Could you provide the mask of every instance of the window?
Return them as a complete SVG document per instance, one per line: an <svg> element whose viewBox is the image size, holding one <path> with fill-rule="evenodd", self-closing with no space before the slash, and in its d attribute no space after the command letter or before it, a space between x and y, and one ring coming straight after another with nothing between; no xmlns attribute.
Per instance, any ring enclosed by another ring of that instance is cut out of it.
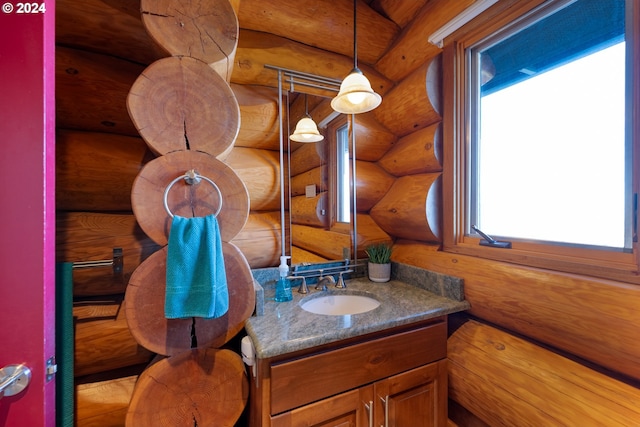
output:
<svg viewBox="0 0 640 427"><path fill-rule="evenodd" d="M350 156L351 134L348 115L339 115L327 124L326 137L328 153L328 175L330 226L331 231L347 234L351 232L352 199L351 160Z"/></svg>
<svg viewBox="0 0 640 427"><path fill-rule="evenodd" d="M445 80L445 96L454 100L444 115L446 140L452 140L450 162L445 170L445 185L452 189L445 202L445 250L560 270L628 280L638 271L636 252L637 163L638 129L638 71L638 30L632 0L592 0L556 1L526 0L511 8L498 4L447 43L443 72L455 77ZM475 227L496 240L507 244L494 244L475 231Z"/></svg>
<svg viewBox="0 0 640 427"><path fill-rule="evenodd" d="M336 185L337 183L336 199L337 221L343 223L350 223L351 200L350 185L350 169L349 146L349 136L348 125L344 124L336 130Z"/></svg>

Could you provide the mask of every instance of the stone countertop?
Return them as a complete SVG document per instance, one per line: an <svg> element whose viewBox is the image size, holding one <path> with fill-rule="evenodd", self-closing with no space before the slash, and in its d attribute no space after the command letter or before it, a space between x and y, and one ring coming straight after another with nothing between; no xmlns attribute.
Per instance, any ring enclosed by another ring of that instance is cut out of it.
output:
<svg viewBox="0 0 640 427"><path fill-rule="evenodd" d="M314 290L313 286L309 287L309 293L305 295L297 293L297 286L293 286L293 300L286 302L274 302L272 292L265 291L264 306L264 315L254 316L247 320L245 327L254 344L258 358L268 358L386 329L465 310L471 307L468 302L445 297L395 279L385 283L375 283L364 277L348 280L346 289L330 288L327 292ZM333 316L309 313L300 307L305 300L328 294L344 293L370 296L380 301L381 305L371 311L360 314Z"/></svg>

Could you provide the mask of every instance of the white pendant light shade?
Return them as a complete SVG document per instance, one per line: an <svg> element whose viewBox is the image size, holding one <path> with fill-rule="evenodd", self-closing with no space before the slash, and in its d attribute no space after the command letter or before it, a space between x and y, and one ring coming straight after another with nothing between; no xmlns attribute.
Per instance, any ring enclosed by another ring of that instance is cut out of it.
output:
<svg viewBox="0 0 640 427"><path fill-rule="evenodd" d="M311 117L307 116L299 120L296 126L294 133L290 135L290 139L297 142L306 143L312 143L321 141L325 138L319 132L315 122L313 121Z"/></svg>
<svg viewBox="0 0 640 427"><path fill-rule="evenodd" d="M355 68L341 83L339 94L331 100L331 106L335 111L346 114L355 114L367 112L372 110L379 106L383 98L373 90L369 81L362 73L359 69Z"/></svg>

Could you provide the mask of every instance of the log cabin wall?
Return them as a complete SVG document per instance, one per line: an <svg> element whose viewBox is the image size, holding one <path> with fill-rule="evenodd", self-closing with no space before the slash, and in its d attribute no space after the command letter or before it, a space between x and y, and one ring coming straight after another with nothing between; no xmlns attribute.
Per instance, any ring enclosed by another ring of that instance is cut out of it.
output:
<svg viewBox="0 0 640 427"><path fill-rule="evenodd" d="M359 61L362 68L384 100L379 110L356 117L359 248L383 238L395 241L393 260L464 278L472 315L629 378L640 380L640 347L638 343L640 288L635 285L501 263L440 252L442 155L440 93L440 50L426 41L427 36L474 1L369 0L359 5ZM141 25L138 1L84 0L57 0L57 25L56 78L57 106L57 257L60 262L109 259L114 247L124 248L124 277L116 277L102 269L78 273L74 278L74 295L86 302L76 308L76 377L98 374L121 376L118 387L136 379L117 370L148 362L153 355L138 345L128 331L121 297L133 270L160 248L141 231L132 212L130 197L132 181L145 164L155 158L133 126L126 109L126 95L145 66L164 56ZM251 207L248 222L232 242L242 250L252 268L276 266L280 252L278 135L276 75L262 66L270 64L340 79L352 69L351 46L351 2L319 1L320 8L331 20L295 15L303 12L296 1L244 0L232 3L239 19L240 33L230 84L240 106L241 126L234 147L223 160L239 175L249 191ZM325 223L309 224L309 211L317 212L315 200L296 224L300 239L319 242L315 234ZM322 246L325 252L309 244L304 249L326 258L341 258L345 241L332 237ZM320 164L297 173L302 183L321 182L326 175ZM336 22L329 32L326 22Z"/></svg>

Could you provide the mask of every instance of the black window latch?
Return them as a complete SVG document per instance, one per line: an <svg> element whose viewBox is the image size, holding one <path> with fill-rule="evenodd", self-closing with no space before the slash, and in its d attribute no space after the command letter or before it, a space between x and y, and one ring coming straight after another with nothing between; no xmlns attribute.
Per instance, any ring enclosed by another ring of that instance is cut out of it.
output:
<svg viewBox="0 0 640 427"><path fill-rule="evenodd" d="M481 246L485 246L497 248L509 249L513 248L511 242L503 241L498 241L486 234L474 225L471 225L472 229L478 233L482 238L479 243Z"/></svg>

